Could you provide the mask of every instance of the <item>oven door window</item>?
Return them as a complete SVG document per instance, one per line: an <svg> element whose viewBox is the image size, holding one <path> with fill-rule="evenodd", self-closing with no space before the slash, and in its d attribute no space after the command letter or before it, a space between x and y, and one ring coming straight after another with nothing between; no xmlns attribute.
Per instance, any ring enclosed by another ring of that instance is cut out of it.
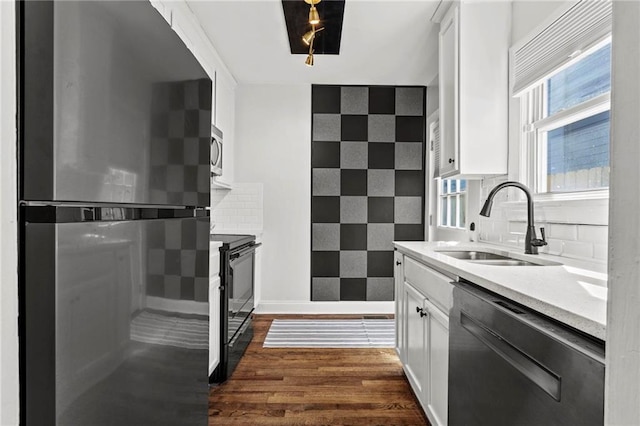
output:
<svg viewBox="0 0 640 426"><path fill-rule="evenodd" d="M230 273L228 287L228 307L229 329L229 337L233 336L236 330L250 314L254 307L253 289L254 269L254 251L231 261L230 264Z"/></svg>

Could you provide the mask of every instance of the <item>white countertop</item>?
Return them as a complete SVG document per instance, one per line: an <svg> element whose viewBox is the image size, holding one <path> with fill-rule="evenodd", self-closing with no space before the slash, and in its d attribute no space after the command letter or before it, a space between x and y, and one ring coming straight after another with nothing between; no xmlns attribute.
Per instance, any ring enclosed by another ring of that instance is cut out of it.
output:
<svg viewBox="0 0 640 426"><path fill-rule="evenodd" d="M607 275L603 273L581 268L579 264L561 257L545 255L527 255L490 244L478 243L439 241L441 242L394 242L395 247L401 252L445 272L458 276L586 333L604 340L606 329ZM438 252L445 250L479 250L492 252L534 262L558 262L552 266L500 266L479 264L448 256Z"/></svg>

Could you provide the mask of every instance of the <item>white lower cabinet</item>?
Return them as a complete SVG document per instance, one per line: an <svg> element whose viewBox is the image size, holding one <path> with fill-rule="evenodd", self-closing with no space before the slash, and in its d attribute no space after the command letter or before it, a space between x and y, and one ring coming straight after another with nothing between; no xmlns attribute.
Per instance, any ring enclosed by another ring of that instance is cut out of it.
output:
<svg viewBox="0 0 640 426"><path fill-rule="evenodd" d="M428 318L426 334L428 347L426 360L427 364L426 368L428 376L426 392L424 405L426 404L426 409L432 424L443 425L447 425L448 401L448 383L449 325L448 316L441 311L432 304L425 300L425 306L428 313Z"/></svg>
<svg viewBox="0 0 640 426"><path fill-rule="evenodd" d="M451 305L452 279L408 257L396 252L396 325L398 336L396 346L408 380L432 425L446 425L448 406L447 400L448 388L448 344L449 336L448 315Z"/></svg>
<svg viewBox="0 0 640 426"><path fill-rule="evenodd" d="M423 395L425 388L426 371L425 364L425 352L427 348L427 331L426 322L423 317L424 313L425 298L422 294L405 281L404 286L404 308L405 316L403 322L405 330L405 357L404 368L408 379L414 391L419 398Z"/></svg>
<svg viewBox="0 0 640 426"><path fill-rule="evenodd" d="M404 281L403 262L403 256L400 252L396 251L394 253L394 271L395 293L394 293L396 304L395 302L396 334L395 344L396 346L396 351L402 362L404 362L404 350L403 346L404 340L404 328L402 323L396 320L403 317L404 307L402 303L397 302L403 300L402 292L404 291L403 285Z"/></svg>

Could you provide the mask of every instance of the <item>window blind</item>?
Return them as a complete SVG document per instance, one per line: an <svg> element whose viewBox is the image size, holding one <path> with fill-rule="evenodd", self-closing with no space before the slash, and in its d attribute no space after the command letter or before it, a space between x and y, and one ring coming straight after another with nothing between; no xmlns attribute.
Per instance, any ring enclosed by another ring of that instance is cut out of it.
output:
<svg viewBox="0 0 640 426"><path fill-rule="evenodd" d="M586 51L611 33L612 19L612 0L582 0L572 7L551 24L530 40L518 47L512 48L512 95L518 96L531 87L547 77L558 68L572 60L576 52Z"/></svg>

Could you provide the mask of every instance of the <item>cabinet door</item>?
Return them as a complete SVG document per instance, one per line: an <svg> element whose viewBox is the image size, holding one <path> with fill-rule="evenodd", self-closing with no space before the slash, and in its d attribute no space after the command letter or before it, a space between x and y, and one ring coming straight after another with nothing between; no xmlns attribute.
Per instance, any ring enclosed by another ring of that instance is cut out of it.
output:
<svg viewBox="0 0 640 426"><path fill-rule="evenodd" d="M403 286L404 308L404 336L405 360L404 364L407 377L415 393L422 402L425 386L426 368L425 362L426 348L426 323L423 318L425 297L422 294L409 284L405 282Z"/></svg>
<svg viewBox="0 0 640 426"><path fill-rule="evenodd" d="M235 111L235 83L223 73L216 74L216 96L215 107L216 113L215 124L223 133L223 153L222 166L223 170L222 175L215 180L223 184L232 184L234 180L234 165Z"/></svg>
<svg viewBox="0 0 640 426"><path fill-rule="evenodd" d="M403 256L400 252L396 251L394 253L394 260L395 264L394 268L395 302L395 318L396 338L395 342L396 350L401 361L404 363L404 353L403 340L404 342L403 330L404 306L403 301L404 267Z"/></svg>
<svg viewBox="0 0 640 426"><path fill-rule="evenodd" d="M425 404L428 416L433 425L447 425L448 398L448 348L449 334L448 317L434 305L428 301L425 301L425 306L428 312L427 330L428 346L428 350L426 358L427 368L426 367L428 377L426 381Z"/></svg>
<svg viewBox="0 0 640 426"><path fill-rule="evenodd" d="M439 37L439 91L440 113L440 162L439 166L440 176L444 177L454 174L458 171L458 158L459 118L458 114L459 84L459 14L457 6L452 6L442 22Z"/></svg>

